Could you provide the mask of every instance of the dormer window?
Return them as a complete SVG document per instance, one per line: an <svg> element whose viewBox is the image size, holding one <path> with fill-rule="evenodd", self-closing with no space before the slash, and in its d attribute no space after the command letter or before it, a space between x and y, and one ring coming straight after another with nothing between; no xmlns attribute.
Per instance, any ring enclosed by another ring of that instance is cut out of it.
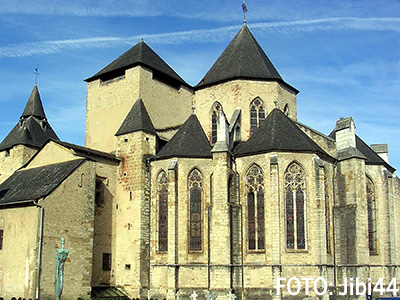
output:
<svg viewBox="0 0 400 300"><path fill-rule="evenodd" d="M250 105L250 135L254 134L253 133L260 125L265 119L266 112L264 108L263 101L258 97L254 99Z"/></svg>

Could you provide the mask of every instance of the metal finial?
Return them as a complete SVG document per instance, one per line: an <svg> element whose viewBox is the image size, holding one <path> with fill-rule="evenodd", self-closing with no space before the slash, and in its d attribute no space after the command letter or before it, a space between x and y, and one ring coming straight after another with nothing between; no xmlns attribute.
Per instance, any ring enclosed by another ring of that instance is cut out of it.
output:
<svg viewBox="0 0 400 300"><path fill-rule="evenodd" d="M38 71L38 66L39 66L37 63L37 67L36 67L34 72L35 76L35 85L37 85L38 75L40 75Z"/></svg>
<svg viewBox="0 0 400 300"><path fill-rule="evenodd" d="M247 0L243 0L243 4L241 5L243 10L244 18L244 23L246 23L246 12L248 11L245 1Z"/></svg>
<svg viewBox="0 0 400 300"><path fill-rule="evenodd" d="M196 107L194 106L192 106L192 114L195 114L195 111Z"/></svg>

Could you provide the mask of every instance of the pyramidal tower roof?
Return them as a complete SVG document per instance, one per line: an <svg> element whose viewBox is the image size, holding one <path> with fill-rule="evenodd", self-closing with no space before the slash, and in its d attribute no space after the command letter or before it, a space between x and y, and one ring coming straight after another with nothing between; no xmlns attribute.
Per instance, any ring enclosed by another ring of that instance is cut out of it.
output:
<svg viewBox="0 0 400 300"><path fill-rule="evenodd" d="M277 151L294 152L305 152L316 153L327 158L330 156L309 137L288 117L279 109L275 108L271 112L260 126L246 142L239 146L235 152L237 156L249 155L266 152Z"/></svg>
<svg viewBox="0 0 400 300"><path fill-rule="evenodd" d="M143 131L152 134L156 135L156 131L151 120L143 102L140 96L129 112L119 129L115 135L117 136L138 131Z"/></svg>
<svg viewBox="0 0 400 300"><path fill-rule="evenodd" d="M165 146L161 150L157 155L157 158L182 157L195 158L212 158L211 150L212 148L196 115L192 114L181 127L177 132Z"/></svg>
<svg viewBox="0 0 400 300"><path fill-rule="evenodd" d="M199 88L232 79L240 78L264 80L275 80L284 82L282 78L265 53L254 37L245 23L240 30L204 77L196 87Z"/></svg>
<svg viewBox="0 0 400 300"><path fill-rule="evenodd" d="M43 107L37 85L35 84L22 115L18 123L0 144L0 151L12 148L13 146L20 145L33 146L31 147L40 148L50 139L59 140L56 134L51 127L47 120Z"/></svg>
<svg viewBox="0 0 400 300"><path fill-rule="evenodd" d="M184 85L189 86L166 62L162 59L143 41L141 41L116 59L104 68L90 78L85 79L85 81L89 82L111 73L125 70L133 67L137 65L142 65L147 67L154 71L157 71L175 80Z"/></svg>

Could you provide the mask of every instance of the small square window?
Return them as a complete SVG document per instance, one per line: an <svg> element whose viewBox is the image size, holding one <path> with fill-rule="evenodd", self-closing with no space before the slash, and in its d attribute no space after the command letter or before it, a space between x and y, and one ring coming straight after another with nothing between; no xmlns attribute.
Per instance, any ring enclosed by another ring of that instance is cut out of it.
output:
<svg viewBox="0 0 400 300"><path fill-rule="evenodd" d="M103 271L111 271L111 254L109 253L103 253L103 258L102 267Z"/></svg>
<svg viewBox="0 0 400 300"><path fill-rule="evenodd" d="M129 264L125 264L125 270L129 270L127 271L131 270L131 265Z"/></svg>

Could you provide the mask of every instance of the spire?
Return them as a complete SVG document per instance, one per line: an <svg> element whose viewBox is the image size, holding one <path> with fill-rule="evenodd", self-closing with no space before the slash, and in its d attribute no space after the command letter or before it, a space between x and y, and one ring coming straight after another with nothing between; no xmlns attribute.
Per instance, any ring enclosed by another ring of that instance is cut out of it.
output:
<svg viewBox="0 0 400 300"><path fill-rule="evenodd" d="M31 147L40 148L50 139L59 140L56 134L51 127L46 118L37 85L35 84L21 117L17 124L0 144L0 151L12 148L13 146L20 145L33 146Z"/></svg>
<svg viewBox="0 0 400 300"><path fill-rule="evenodd" d="M152 134L156 135L156 131L150 118L140 95L139 97L126 117L121 126L115 135L117 136L138 131L143 131Z"/></svg>
<svg viewBox="0 0 400 300"><path fill-rule="evenodd" d="M40 119L44 119L46 118L40 96L37 85L35 84L22 115L21 117L25 118L30 116L34 116Z"/></svg>
<svg viewBox="0 0 400 300"><path fill-rule="evenodd" d="M161 150L157 155L158 158L183 157L196 158L211 158L211 146L197 117L195 114L191 114L190 116L177 132L165 146Z"/></svg>
<svg viewBox="0 0 400 300"><path fill-rule="evenodd" d="M245 79L270 80L284 81L254 37L245 23L244 23L241 29L197 86L198 87L206 86L229 80L240 78Z"/></svg>

